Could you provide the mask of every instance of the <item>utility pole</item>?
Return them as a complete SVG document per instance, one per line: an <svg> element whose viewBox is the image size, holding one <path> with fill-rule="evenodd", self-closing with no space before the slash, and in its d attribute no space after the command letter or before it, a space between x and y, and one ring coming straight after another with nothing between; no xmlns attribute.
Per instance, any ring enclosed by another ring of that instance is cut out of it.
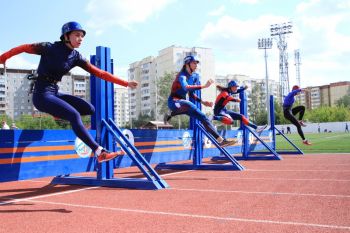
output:
<svg viewBox="0 0 350 233"><path fill-rule="evenodd" d="M301 62L299 49L294 51L295 53L295 60L296 72L296 76L297 84L300 88L301 84L300 73L300 68Z"/></svg>
<svg viewBox="0 0 350 233"><path fill-rule="evenodd" d="M271 49L273 44L272 39L273 38L260 38L262 39L258 39L258 49L264 49L265 67L265 73L266 97L266 109L268 114L267 115L267 121L270 126L270 122L269 105L269 88L268 77L267 58L267 49Z"/></svg>

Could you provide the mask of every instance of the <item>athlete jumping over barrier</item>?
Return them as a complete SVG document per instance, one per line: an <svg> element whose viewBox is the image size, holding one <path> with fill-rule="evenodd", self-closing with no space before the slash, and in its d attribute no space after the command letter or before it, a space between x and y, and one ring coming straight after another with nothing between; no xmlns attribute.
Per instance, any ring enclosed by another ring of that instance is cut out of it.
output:
<svg viewBox="0 0 350 233"><path fill-rule="evenodd" d="M5 65L6 60L14 56L23 52L32 54L36 54L41 56L40 62L37 71L37 75L34 86L33 97L33 105L40 111L45 112L53 116L69 121L76 135L96 153L98 162L104 162L114 158L119 154L116 152L110 152L103 148L96 142L85 128L80 115L90 115L94 113L95 109L93 105L78 97L58 92L58 87L57 83L61 81L63 75L67 73L73 68L78 66L90 73L106 81L134 89L139 84L135 81L125 81L112 74L102 70L93 65L87 60L75 49L80 47L86 32L78 22L68 22L62 26L62 32L59 41L53 43L47 42L42 43L26 44L16 47L6 52L0 56L0 64Z"/></svg>
<svg viewBox="0 0 350 233"><path fill-rule="evenodd" d="M164 123L167 124L173 116L184 114L197 119L201 122L207 131L218 141L220 146L228 146L236 143L236 140L231 140L222 138L217 131L206 115L190 101L186 99L187 92L190 97L206 106L211 107L213 106L213 102L205 101L199 98L194 92L196 90L207 88L213 84L213 80L209 79L204 86L200 85L196 85L199 79L199 75L195 71L199 62L194 56L190 55L184 58L184 62L183 66L181 70L177 75L172 85L171 93L168 99L168 106L171 111L170 115L167 112L164 116Z"/></svg>
<svg viewBox="0 0 350 233"><path fill-rule="evenodd" d="M224 124L228 125L232 125L234 120L239 120L244 123L243 124L252 128L256 130L257 134L263 131L267 126L268 125L261 126L259 127L255 124L250 121L243 115L227 109L226 106L230 101L235 102L240 102L240 99L236 98L231 95L237 94L247 89L249 87L245 86L238 89L238 85L236 81L232 80L227 84L227 87L223 87L217 84L217 88L220 92L216 99L214 109L214 113L213 120L216 120L221 122Z"/></svg>
<svg viewBox="0 0 350 233"><path fill-rule="evenodd" d="M312 145L305 137L303 131L301 127L306 127L305 123L302 121L305 111L305 106L297 106L293 108L292 107L295 101L294 97L303 91L299 86L295 85L294 87L293 85L292 91L285 97L283 105L283 109L284 117L297 127L298 134L299 134L303 141L303 144L308 145ZM296 119L295 115L298 114L299 112L299 120Z"/></svg>

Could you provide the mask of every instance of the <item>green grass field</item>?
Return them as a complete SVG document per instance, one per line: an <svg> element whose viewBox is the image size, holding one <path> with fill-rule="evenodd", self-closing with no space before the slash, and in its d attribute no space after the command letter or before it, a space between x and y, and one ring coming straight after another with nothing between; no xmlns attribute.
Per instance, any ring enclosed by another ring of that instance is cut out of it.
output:
<svg viewBox="0 0 350 233"><path fill-rule="evenodd" d="M305 134L305 136L312 144L311 146L307 146L303 144L301 139L298 134L294 133L295 134L290 134L286 135L289 139L305 153L350 153L350 133L319 133ZM282 136L278 135L276 137L276 144L277 150L290 150L294 149Z"/></svg>

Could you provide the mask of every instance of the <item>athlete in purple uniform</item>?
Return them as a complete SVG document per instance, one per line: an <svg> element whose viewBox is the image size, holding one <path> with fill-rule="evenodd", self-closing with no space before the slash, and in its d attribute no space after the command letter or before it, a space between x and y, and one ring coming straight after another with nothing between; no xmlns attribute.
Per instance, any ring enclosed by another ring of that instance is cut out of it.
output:
<svg viewBox="0 0 350 233"><path fill-rule="evenodd" d="M303 144L307 145L311 145L311 144L305 137L301 127L306 127L305 123L302 121L305 111L305 107L303 106L297 106L293 108L292 107L295 101L295 96L299 94L302 90L299 86L295 85L294 87L293 85L292 91L285 97L283 105L283 109L284 117L290 121L291 121L291 123L297 127L298 134L299 134L303 141ZM299 120L296 119L295 115L298 114L299 112Z"/></svg>

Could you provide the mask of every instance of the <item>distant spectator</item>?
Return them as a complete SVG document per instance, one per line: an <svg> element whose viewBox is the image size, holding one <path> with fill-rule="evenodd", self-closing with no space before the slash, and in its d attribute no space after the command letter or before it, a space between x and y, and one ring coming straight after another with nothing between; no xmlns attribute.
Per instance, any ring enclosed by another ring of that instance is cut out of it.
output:
<svg viewBox="0 0 350 233"><path fill-rule="evenodd" d="M11 125L11 129L18 129L18 128L15 123L14 121Z"/></svg>
<svg viewBox="0 0 350 233"><path fill-rule="evenodd" d="M348 124L346 122L345 127L345 132L349 133Z"/></svg>
<svg viewBox="0 0 350 233"><path fill-rule="evenodd" d="M284 135L284 127L282 125L282 132Z"/></svg>
<svg viewBox="0 0 350 233"><path fill-rule="evenodd" d="M318 133L322 132L321 131L320 124L318 124Z"/></svg>
<svg viewBox="0 0 350 233"><path fill-rule="evenodd" d="M6 121L3 121L2 124L2 128L3 130L7 130L10 129L10 128Z"/></svg>
<svg viewBox="0 0 350 233"><path fill-rule="evenodd" d="M287 131L286 134L289 134L287 133L291 134L291 129L288 125L287 127Z"/></svg>

